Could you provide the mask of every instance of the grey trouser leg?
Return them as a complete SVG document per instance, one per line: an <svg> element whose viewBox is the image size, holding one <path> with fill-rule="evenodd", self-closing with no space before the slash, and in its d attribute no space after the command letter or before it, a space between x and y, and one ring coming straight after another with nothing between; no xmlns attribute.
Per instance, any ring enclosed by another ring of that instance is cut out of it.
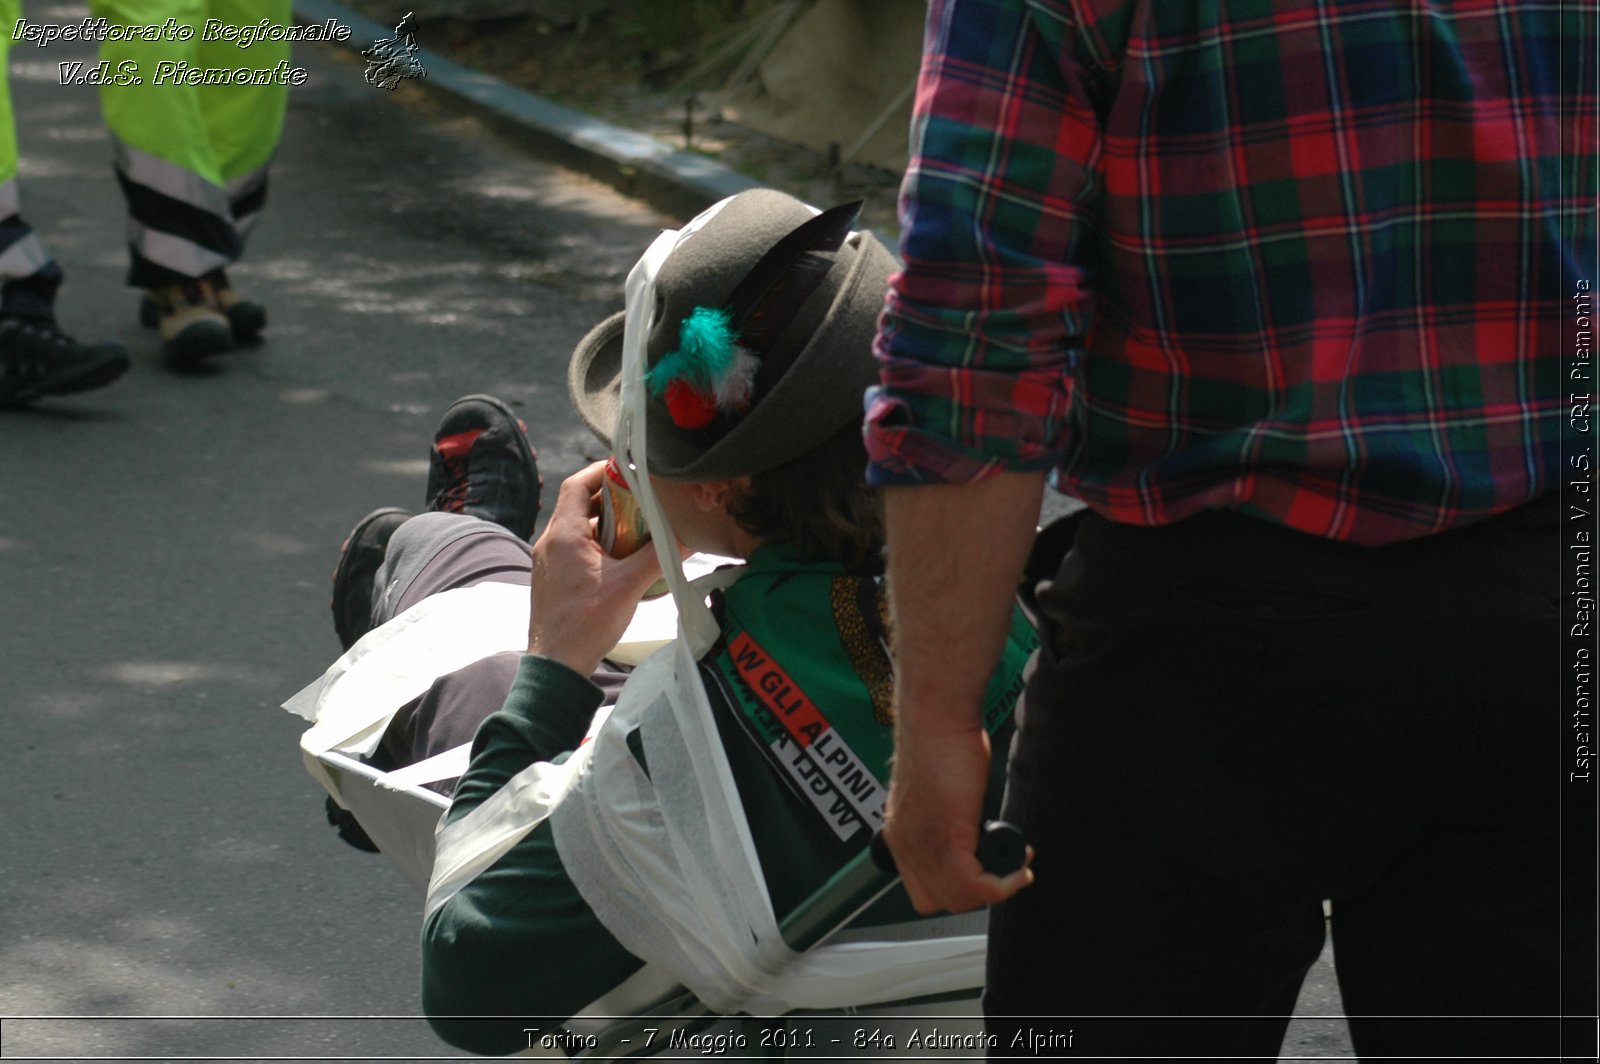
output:
<svg viewBox="0 0 1600 1064"><path fill-rule="evenodd" d="M530 546L502 527L474 517L430 511L410 519L394 533L374 583L373 623L380 626L432 594L492 582L531 586ZM389 768L414 763L470 741L484 719L501 708L514 680L522 653L507 652L491 655L436 680L425 693L398 711L383 739L380 752ZM614 701L629 670L604 661L590 679L605 691L607 703ZM454 781L434 786L448 794Z"/></svg>

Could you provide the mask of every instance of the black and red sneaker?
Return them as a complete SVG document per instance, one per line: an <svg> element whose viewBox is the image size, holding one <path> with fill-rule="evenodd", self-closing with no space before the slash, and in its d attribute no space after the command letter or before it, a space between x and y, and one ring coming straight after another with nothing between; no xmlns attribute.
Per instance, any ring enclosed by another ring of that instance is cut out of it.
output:
<svg viewBox="0 0 1600 1064"><path fill-rule="evenodd" d="M449 407L436 432L430 454L427 488L428 510L468 514L498 524L525 541L531 538L539 512L542 484L535 452L527 438L525 425L502 401L486 395L473 395L458 400Z"/></svg>
<svg viewBox="0 0 1600 1064"><path fill-rule="evenodd" d="M413 515L397 507L385 507L371 512L358 522L344 542L333 578L331 606L335 628L343 650L349 650L372 626L372 604L376 574L384 559L389 541L397 529Z"/></svg>

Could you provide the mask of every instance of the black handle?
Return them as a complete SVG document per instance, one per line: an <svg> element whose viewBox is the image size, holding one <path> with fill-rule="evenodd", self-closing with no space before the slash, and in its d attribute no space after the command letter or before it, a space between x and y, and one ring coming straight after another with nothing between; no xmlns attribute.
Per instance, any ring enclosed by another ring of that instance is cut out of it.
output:
<svg viewBox="0 0 1600 1064"><path fill-rule="evenodd" d="M983 825L976 854L985 871L1002 877L1020 869L1024 865L1026 845L1021 830L1009 822L991 819ZM876 832L870 842L871 857L879 869L888 874L898 874L893 855L880 832Z"/></svg>

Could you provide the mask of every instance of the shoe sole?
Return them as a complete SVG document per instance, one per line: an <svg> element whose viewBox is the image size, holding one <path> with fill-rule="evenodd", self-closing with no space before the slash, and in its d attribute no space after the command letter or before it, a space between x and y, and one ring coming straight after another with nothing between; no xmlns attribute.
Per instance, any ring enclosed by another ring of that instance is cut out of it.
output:
<svg viewBox="0 0 1600 1064"><path fill-rule="evenodd" d="M42 386L34 386L0 400L0 409L25 405L44 397L78 394L107 386L122 376L130 368L131 362L127 356L117 356L92 366L75 376L48 382Z"/></svg>
<svg viewBox="0 0 1600 1064"><path fill-rule="evenodd" d="M341 552L332 579L333 588L330 606L332 610L336 633L344 649L348 650L364 633L352 633L346 630L343 619L337 605L351 593L351 585L357 577L357 568L354 559L357 553L354 549L362 535L377 521L391 515L399 515L408 518L414 515L403 507L384 507L367 514L351 530L341 547Z"/></svg>
<svg viewBox="0 0 1600 1064"><path fill-rule="evenodd" d="M451 404L441 419L441 424L449 418L450 412L458 406L473 402L487 404L518 429L515 438L525 461L534 470L536 487L542 488L542 478L538 470L537 455L527 436L526 424L509 406L494 396L483 394L475 394L460 398ZM533 527L536 527L539 510L537 506L534 512ZM533 535L531 526L528 535L519 537L528 540ZM431 500L425 500L426 504L431 505Z"/></svg>

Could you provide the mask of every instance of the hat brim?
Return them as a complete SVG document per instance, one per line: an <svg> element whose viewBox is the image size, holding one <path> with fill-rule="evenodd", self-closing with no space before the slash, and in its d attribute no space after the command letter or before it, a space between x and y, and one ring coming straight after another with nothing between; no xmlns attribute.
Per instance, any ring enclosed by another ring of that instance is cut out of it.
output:
<svg viewBox="0 0 1600 1064"><path fill-rule="evenodd" d="M612 439L620 406L621 358L626 311L620 311L600 322L578 342L568 366L568 387L571 398L580 418L608 449L614 450Z"/></svg>

